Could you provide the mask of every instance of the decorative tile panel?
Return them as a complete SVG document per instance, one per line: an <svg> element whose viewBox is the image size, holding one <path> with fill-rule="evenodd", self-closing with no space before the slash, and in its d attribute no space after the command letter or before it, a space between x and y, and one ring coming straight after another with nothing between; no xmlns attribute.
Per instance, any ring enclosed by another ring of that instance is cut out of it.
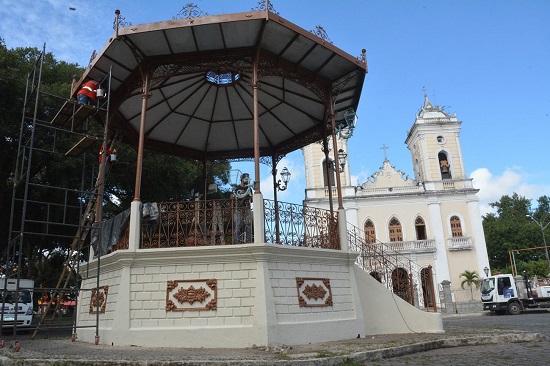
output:
<svg viewBox="0 0 550 366"><path fill-rule="evenodd" d="M89 313L92 314L101 313L105 313L107 301L107 297L109 288L109 286L100 286L102 287L92 289L89 309Z"/></svg>
<svg viewBox="0 0 550 366"><path fill-rule="evenodd" d="M195 279L193 280L171 280L167 281L166 301L166 311L217 310L217 279Z"/></svg>
<svg viewBox="0 0 550 366"><path fill-rule="evenodd" d="M298 295L298 302L300 307L314 307L333 306L332 294L331 290L330 279L324 278L305 278L297 277L296 280Z"/></svg>

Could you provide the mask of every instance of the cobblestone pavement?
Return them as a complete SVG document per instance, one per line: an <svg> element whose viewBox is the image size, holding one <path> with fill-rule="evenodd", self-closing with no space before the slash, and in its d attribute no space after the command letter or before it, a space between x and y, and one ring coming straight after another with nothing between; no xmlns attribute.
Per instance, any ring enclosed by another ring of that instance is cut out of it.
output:
<svg viewBox="0 0 550 366"><path fill-rule="evenodd" d="M533 342L513 343L494 345L472 346L449 348L445 348L373 362L369 365L386 366L398 366L405 365L409 366L424 365L467 366L477 365L492 366L516 366L521 364L539 366L546 366L550 364L549 355L550 341L544 341L540 342Z"/></svg>
<svg viewBox="0 0 550 366"><path fill-rule="evenodd" d="M289 347L283 345L271 348L223 349L150 348L138 347L121 347L106 345L95 345L77 341L71 343L70 334L60 334L50 333L49 339L40 333L33 341L29 335L18 336L20 351L16 352L14 338L4 336L6 346L0 349L0 365L7 365L150 365L177 366L212 365L297 365L304 366L345 365L352 366L364 364L383 365L479 365L516 365L520 362L532 365L548 365L548 351L550 347L550 314L546 311L535 311L515 316L507 315L499 316L486 313L444 316L445 334L398 334L370 336L350 339L345 341L312 344Z"/></svg>
<svg viewBox="0 0 550 366"><path fill-rule="evenodd" d="M408 365L412 366L421 365L431 365L460 366L479 365L490 366L494 365L503 366L523 364L539 366L545 366L550 365L550 313L545 310L532 310L516 316L506 315L499 316L494 314L486 313L472 315L444 317L444 327L447 333L455 333L471 331L477 331L482 334L506 332L535 332L541 334L547 338L543 341L469 346L437 349L373 362L372 365L387 366Z"/></svg>

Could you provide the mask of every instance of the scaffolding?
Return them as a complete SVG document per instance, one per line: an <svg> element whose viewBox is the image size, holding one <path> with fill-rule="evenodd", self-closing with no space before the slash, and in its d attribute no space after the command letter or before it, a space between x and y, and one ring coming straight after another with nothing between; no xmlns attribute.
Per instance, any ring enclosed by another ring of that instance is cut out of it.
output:
<svg viewBox="0 0 550 366"><path fill-rule="evenodd" d="M89 238L93 223L101 221L103 192L107 169L107 159L102 159L98 169L97 154L100 146L107 152L109 105L109 94L97 100L95 105L80 104L75 99L59 97L42 89L46 44L43 48L27 77L21 122L16 167L13 176L13 185L8 242L5 253L4 284L4 295L8 279L16 279L16 302L19 295L22 270L31 259L27 254L47 242L50 251L60 251L65 259L63 268L55 287L45 287L37 282L32 290L36 294L45 294L44 298L40 297L39 304L43 299L40 320L24 330L34 330L33 339L40 330L59 329L71 329L73 341L76 336L76 310L68 321L61 316L64 297L72 298L75 310L79 292L94 290L80 288L79 279L80 263L87 261L91 251ZM22 323L18 321L18 312L14 310L14 323L4 324L5 295L3 296L0 323L0 329L12 328L15 338ZM99 82L102 89L110 90L111 76L111 71ZM104 133L91 131L96 120L104 124ZM53 181L44 180L44 175L53 171L57 178ZM63 160L63 165L55 163ZM52 118L53 111L58 111ZM14 308L19 308L17 301Z"/></svg>

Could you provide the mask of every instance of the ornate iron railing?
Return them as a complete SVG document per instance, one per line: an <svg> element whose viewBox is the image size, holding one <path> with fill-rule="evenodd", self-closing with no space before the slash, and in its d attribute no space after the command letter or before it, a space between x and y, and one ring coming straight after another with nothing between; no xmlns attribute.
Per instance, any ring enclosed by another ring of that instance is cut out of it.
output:
<svg viewBox="0 0 550 366"><path fill-rule="evenodd" d="M265 199L264 201L265 219L265 241L269 243L274 243L286 245L340 250L340 243L338 233L338 224L336 215L331 215L330 211L312 207Z"/></svg>
<svg viewBox="0 0 550 366"><path fill-rule="evenodd" d="M355 251L360 253L355 263L394 293L411 304L429 311L437 311L436 300L437 289L434 285L433 276L434 272L432 266L422 267L413 261L404 256L397 251L391 249L383 243L378 241L369 244L370 238L365 239L365 233L358 228L348 223L348 240L350 251Z"/></svg>
<svg viewBox="0 0 550 366"><path fill-rule="evenodd" d="M243 243L252 243L252 213L249 207L236 207L234 200L195 200L197 201L165 202L158 203L159 216L158 220L142 226L142 238L140 248L146 249L151 248L197 246Z"/></svg>
<svg viewBox="0 0 550 366"><path fill-rule="evenodd" d="M234 200L198 200L179 202L163 202L157 204L159 214L157 220L142 221L141 239L140 248L144 249L252 243L253 239L253 229L252 210L247 207L236 207ZM337 219L326 210L282 202L275 203L271 200L264 200L265 218L265 225L264 242L286 245L340 250ZM128 249L128 227L112 250Z"/></svg>

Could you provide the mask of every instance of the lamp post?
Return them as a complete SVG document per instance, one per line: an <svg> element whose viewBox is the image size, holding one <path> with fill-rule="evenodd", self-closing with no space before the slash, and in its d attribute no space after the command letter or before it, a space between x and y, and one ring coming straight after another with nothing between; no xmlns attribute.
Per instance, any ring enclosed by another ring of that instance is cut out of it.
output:
<svg viewBox="0 0 550 366"><path fill-rule="evenodd" d="M284 191L288 188L288 184L290 180L291 174L287 168L288 167L284 167L280 173L281 179L277 180L276 178L277 172L276 165L276 161L275 157L272 157L273 168L272 172L274 188L274 197L275 223L276 243L280 243L279 217L279 207L277 195L277 191Z"/></svg>
<svg viewBox="0 0 550 366"><path fill-rule="evenodd" d="M485 274L486 277L490 276L489 275L489 269L486 265L483 270Z"/></svg>
<svg viewBox="0 0 550 366"><path fill-rule="evenodd" d="M550 258L547 245L545 236L545 232L544 230L550 225L550 221L546 223L545 222L541 220L539 223L539 221L535 219L533 215L525 215L528 217L540 227L543 241L543 244L545 248L545 254L548 265L550 268Z"/></svg>
<svg viewBox="0 0 550 366"><path fill-rule="evenodd" d="M344 121L339 124L337 128L338 133L340 138L344 139L348 139L352 137L354 129L356 125L358 118L355 112L351 107L344 113Z"/></svg>
<svg viewBox="0 0 550 366"><path fill-rule="evenodd" d="M342 173L344 172L344 168L346 164L346 160L348 155L343 149L339 149L337 154L338 160L338 169L332 160L330 162L330 167L333 171Z"/></svg>
<svg viewBox="0 0 550 366"><path fill-rule="evenodd" d="M345 164L346 164L346 160L348 155L343 149L339 149L338 152L338 160L340 168L339 170L341 174L344 170Z"/></svg>
<svg viewBox="0 0 550 366"><path fill-rule="evenodd" d="M275 188L278 190L283 191L287 189L288 184L290 180L291 174L287 168L288 167L284 167L280 174L281 178L275 184ZM281 184L281 180L282 178L282 182Z"/></svg>

